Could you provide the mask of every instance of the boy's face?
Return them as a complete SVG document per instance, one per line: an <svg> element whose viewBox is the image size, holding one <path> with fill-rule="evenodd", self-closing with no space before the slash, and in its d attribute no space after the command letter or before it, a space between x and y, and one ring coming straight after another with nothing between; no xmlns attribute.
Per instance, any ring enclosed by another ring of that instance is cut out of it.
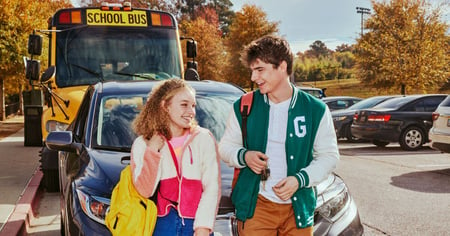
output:
<svg viewBox="0 0 450 236"><path fill-rule="evenodd" d="M250 68L252 72L251 76L251 80L257 84L262 94L271 93L278 91L276 90L282 88L281 86L282 82L285 82L288 76L286 68L287 68L287 64L284 60L278 68L274 68L274 65L269 63L264 62L257 58L253 63L250 64Z"/></svg>

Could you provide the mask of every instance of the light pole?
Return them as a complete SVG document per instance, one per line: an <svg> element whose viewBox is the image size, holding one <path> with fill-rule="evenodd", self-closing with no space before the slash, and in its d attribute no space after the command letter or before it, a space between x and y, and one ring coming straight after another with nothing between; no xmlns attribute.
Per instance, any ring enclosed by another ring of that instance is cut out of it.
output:
<svg viewBox="0 0 450 236"><path fill-rule="evenodd" d="M370 14L370 9L361 7L356 7L357 13L360 14L361 14L361 36L363 35L364 25L363 27L364 14Z"/></svg>

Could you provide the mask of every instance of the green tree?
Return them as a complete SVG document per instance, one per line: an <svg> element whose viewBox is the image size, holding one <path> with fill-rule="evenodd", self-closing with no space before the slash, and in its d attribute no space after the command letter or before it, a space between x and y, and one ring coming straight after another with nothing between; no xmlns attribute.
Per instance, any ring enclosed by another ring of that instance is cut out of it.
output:
<svg viewBox="0 0 450 236"><path fill-rule="evenodd" d="M250 76L251 74L249 69L243 66L239 59L243 47L252 41L265 35L276 33L278 32L278 22L269 22L267 18L267 14L260 8L253 5L244 5L241 10L237 12L229 28L229 34L227 35L225 44L227 47L229 61L227 64L227 81L234 83L245 88L252 87Z"/></svg>
<svg viewBox="0 0 450 236"><path fill-rule="evenodd" d="M372 1L374 13L366 22L365 28L369 31L357 40L356 51L356 60L359 76L364 84L377 88L390 88L398 93L403 85L408 91L414 88L424 92L428 89L432 90L446 82L449 77L449 46L446 34L448 27L445 23L441 22L441 18L443 6L434 9L424 0L393 0L389 2Z"/></svg>
<svg viewBox="0 0 450 236"><path fill-rule="evenodd" d="M324 57L328 57L331 53L331 52L322 41L318 40L317 39L314 43L309 46L310 48L310 49L305 51L305 55L308 57L313 57L317 58Z"/></svg>

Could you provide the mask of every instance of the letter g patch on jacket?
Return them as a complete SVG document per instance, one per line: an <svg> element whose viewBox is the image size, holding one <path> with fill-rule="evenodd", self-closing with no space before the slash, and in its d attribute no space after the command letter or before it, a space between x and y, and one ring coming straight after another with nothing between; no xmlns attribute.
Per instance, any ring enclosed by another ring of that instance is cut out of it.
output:
<svg viewBox="0 0 450 236"><path fill-rule="evenodd" d="M305 123L305 116L299 116L294 119L294 123L295 133L297 137L301 138L305 136L306 136L307 131L306 130L306 125L301 124L304 123Z"/></svg>

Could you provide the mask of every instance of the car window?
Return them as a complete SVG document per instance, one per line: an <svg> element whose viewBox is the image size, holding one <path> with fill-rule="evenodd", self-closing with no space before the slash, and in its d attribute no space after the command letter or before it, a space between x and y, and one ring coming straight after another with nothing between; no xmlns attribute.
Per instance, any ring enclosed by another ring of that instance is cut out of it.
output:
<svg viewBox="0 0 450 236"><path fill-rule="evenodd" d="M368 98L354 104L349 107L348 109L351 109L356 110L368 108L372 107L376 105L382 101L389 98L383 97L370 97L372 98Z"/></svg>
<svg viewBox="0 0 450 236"><path fill-rule="evenodd" d="M424 100L424 111L429 112L434 112L445 97L429 97Z"/></svg>
<svg viewBox="0 0 450 236"><path fill-rule="evenodd" d="M78 112L79 115L75 116L78 118L74 121L73 135L73 139L74 137L75 141L80 142L82 141L85 133L86 133L86 129L87 125L86 124L88 121L87 117L89 113L89 109L92 96L91 90L88 90L85 95L80 105Z"/></svg>
<svg viewBox="0 0 450 236"><path fill-rule="evenodd" d="M98 116L97 134L96 139L96 144L101 146L116 147L130 147L136 136L131 127L134 119L144 106L146 99L146 94L135 96L126 95L118 96L107 96L103 97L100 103L100 107Z"/></svg>
<svg viewBox="0 0 450 236"><path fill-rule="evenodd" d="M438 97L434 96L435 97L425 97L411 104L410 104L403 109L405 111L425 112L431 112L435 111L437 107L443 99L442 97Z"/></svg>
<svg viewBox="0 0 450 236"><path fill-rule="evenodd" d="M445 100L444 100L439 104L442 106L450 106L450 96L447 96Z"/></svg>
<svg viewBox="0 0 450 236"><path fill-rule="evenodd" d="M373 107L376 108L382 108L397 109L407 103L415 99L417 99L417 96L408 96L404 97L401 97L389 99L390 100L381 103Z"/></svg>
<svg viewBox="0 0 450 236"><path fill-rule="evenodd" d="M239 98L239 96L232 94L221 94L217 95L205 94L197 94L197 98L196 117L200 126L209 129L217 140L220 140L222 136L225 129L226 121L231 111L233 102Z"/></svg>

